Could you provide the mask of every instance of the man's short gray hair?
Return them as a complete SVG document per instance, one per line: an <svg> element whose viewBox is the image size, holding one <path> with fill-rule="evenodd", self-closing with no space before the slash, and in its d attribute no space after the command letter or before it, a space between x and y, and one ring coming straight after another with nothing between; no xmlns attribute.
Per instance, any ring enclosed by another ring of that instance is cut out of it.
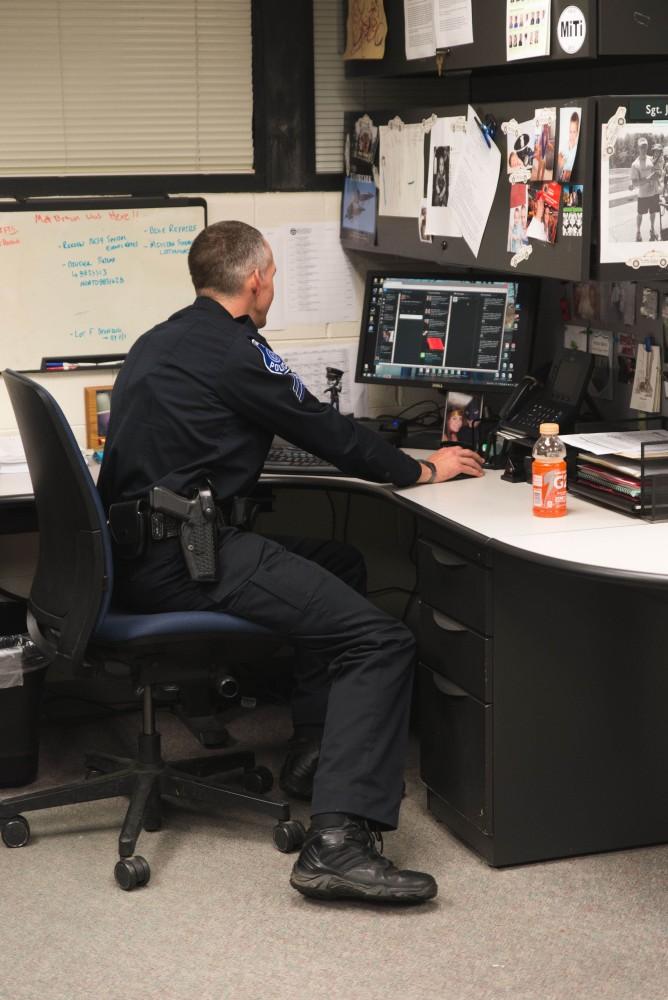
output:
<svg viewBox="0 0 668 1000"><path fill-rule="evenodd" d="M211 289L223 295L233 296L240 293L246 280L254 270L264 271L269 264L271 257L271 251L263 236L256 228L239 221L222 221L211 225L202 230L193 242L188 257L188 266L195 290Z"/></svg>

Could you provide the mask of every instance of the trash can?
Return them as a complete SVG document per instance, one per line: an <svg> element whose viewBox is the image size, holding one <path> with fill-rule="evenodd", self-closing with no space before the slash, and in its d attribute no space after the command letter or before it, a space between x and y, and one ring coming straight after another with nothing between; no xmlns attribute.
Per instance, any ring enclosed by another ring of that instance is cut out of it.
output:
<svg viewBox="0 0 668 1000"><path fill-rule="evenodd" d="M38 771L40 706L46 670L48 663L28 637L23 635L0 636L0 787L13 787L28 784L34 780Z"/></svg>

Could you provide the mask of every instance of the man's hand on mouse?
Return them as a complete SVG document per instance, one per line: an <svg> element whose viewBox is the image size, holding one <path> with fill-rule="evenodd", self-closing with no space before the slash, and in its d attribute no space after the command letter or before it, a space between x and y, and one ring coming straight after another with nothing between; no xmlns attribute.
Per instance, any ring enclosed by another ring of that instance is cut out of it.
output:
<svg viewBox="0 0 668 1000"><path fill-rule="evenodd" d="M460 446L443 447L430 455L426 461L432 464L436 471L434 476L428 464L422 464L422 472L416 484L424 484L432 482L439 483L453 478L458 475L463 474L475 477L480 477L484 475L482 457L474 451Z"/></svg>

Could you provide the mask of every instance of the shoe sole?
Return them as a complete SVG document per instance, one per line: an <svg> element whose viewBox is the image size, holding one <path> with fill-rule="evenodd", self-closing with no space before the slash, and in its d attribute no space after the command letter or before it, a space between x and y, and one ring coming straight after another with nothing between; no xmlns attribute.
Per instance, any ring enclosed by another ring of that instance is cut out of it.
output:
<svg viewBox="0 0 668 1000"><path fill-rule="evenodd" d="M349 899L364 900L377 903L400 904L406 905L425 902L435 897L438 890L436 884L426 887L422 891L393 889L386 886L364 886L346 880L339 876L328 874L305 877L293 871L289 883L298 891L307 897L326 900Z"/></svg>

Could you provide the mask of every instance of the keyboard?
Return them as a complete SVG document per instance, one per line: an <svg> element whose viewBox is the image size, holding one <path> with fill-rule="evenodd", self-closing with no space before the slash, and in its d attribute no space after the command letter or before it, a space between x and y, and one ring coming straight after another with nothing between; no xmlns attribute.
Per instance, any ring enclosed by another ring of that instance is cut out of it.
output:
<svg viewBox="0 0 668 1000"><path fill-rule="evenodd" d="M263 472L278 474L293 473L297 474L339 476L344 475L337 467L322 459L306 451L293 447L284 446L280 447L272 447L269 451L263 467Z"/></svg>

